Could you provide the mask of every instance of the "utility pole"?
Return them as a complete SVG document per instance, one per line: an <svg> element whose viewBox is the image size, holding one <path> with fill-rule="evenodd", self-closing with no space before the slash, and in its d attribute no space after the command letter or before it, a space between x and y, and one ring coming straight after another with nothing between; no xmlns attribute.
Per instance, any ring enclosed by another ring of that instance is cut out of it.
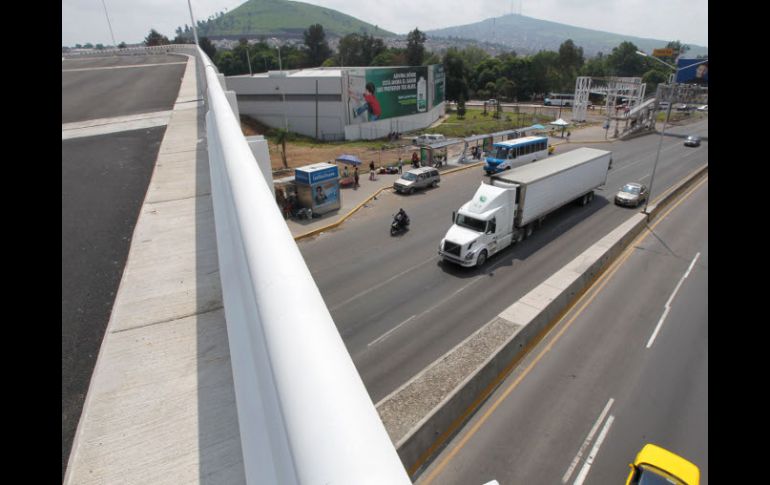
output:
<svg viewBox="0 0 770 485"><path fill-rule="evenodd" d="M110 32L112 41L113 48L116 48L117 46L114 36L113 32L109 18L104 0L102 0L102 3L104 8L105 14Z"/></svg>

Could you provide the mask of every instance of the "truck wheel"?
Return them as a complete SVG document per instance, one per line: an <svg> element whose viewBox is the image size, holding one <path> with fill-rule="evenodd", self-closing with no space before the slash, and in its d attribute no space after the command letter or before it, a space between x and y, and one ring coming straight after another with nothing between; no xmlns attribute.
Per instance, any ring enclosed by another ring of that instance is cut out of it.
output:
<svg viewBox="0 0 770 485"><path fill-rule="evenodd" d="M527 225L525 229L524 239L530 238L529 237L532 235L533 231L533 223L531 223Z"/></svg>
<svg viewBox="0 0 770 485"><path fill-rule="evenodd" d="M586 206L588 202L588 194L586 194L581 198L580 203L581 206Z"/></svg>
<svg viewBox="0 0 770 485"><path fill-rule="evenodd" d="M592 201L594 197L594 192L592 191L587 194L588 198L587 201L588 203L592 202Z"/></svg>
<svg viewBox="0 0 770 485"><path fill-rule="evenodd" d="M486 250L482 250L478 256L477 259L476 267L481 268L484 264L485 263L487 258L487 254Z"/></svg>

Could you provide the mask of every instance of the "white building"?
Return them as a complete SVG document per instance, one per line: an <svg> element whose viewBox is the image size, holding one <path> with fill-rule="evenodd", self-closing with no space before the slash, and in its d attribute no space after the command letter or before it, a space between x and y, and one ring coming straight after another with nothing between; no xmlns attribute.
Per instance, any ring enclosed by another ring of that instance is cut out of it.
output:
<svg viewBox="0 0 770 485"><path fill-rule="evenodd" d="M228 89L236 92L239 111L271 127L280 128L288 127L290 131L325 141L369 139L382 138L393 132L403 133L427 127L444 114L445 76L441 65L426 66L317 68L301 70L275 71L252 75L231 76L226 78ZM364 96L365 91L373 87L375 91Z"/></svg>

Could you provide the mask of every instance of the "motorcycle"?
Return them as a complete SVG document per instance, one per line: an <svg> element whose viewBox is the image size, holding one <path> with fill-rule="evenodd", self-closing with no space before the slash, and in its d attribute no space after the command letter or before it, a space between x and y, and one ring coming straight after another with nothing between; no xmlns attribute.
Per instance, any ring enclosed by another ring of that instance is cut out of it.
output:
<svg viewBox="0 0 770 485"><path fill-rule="evenodd" d="M407 230L410 223L409 217L407 216L402 219L398 218L398 214L396 214L391 224L390 232L391 236L392 236L403 230Z"/></svg>

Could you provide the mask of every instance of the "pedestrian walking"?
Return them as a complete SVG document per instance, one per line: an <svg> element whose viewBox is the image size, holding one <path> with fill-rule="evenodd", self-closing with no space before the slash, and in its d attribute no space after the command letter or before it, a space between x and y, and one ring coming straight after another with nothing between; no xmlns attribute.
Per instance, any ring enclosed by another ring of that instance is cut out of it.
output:
<svg viewBox="0 0 770 485"><path fill-rule="evenodd" d="M359 174L357 166L356 165L354 172L354 189L356 189L360 186L359 181Z"/></svg>
<svg viewBox="0 0 770 485"><path fill-rule="evenodd" d="M417 154L417 152L413 152L411 161L414 168L419 168L419 158Z"/></svg>
<svg viewBox="0 0 770 485"><path fill-rule="evenodd" d="M567 131L567 140L569 143L570 135L571 135L570 131Z"/></svg>
<svg viewBox="0 0 770 485"><path fill-rule="evenodd" d="M401 174L402 174L402 170L403 162L401 156L399 156L398 161L398 173Z"/></svg>
<svg viewBox="0 0 770 485"><path fill-rule="evenodd" d="M370 171L369 179L373 181L374 179L375 181L375 165L373 161L374 160L372 160L369 165Z"/></svg>
<svg viewBox="0 0 770 485"><path fill-rule="evenodd" d="M343 172L343 176L344 178L348 178L349 177L349 173L348 168L349 167L345 166Z"/></svg>

